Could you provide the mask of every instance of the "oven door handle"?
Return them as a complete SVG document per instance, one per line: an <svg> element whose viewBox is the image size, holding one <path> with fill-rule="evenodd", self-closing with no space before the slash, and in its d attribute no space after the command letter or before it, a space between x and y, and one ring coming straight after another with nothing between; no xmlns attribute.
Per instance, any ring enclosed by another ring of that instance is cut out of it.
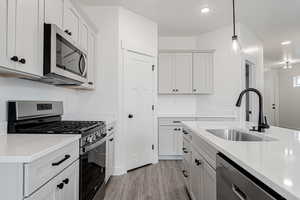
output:
<svg viewBox="0 0 300 200"><path fill-rule="evenodd" d="M80 155L83 155L87 153L93 149L101 145L106 142L107 138L104 138L99 141L86 147L82 147L80 150Z"/></svg>

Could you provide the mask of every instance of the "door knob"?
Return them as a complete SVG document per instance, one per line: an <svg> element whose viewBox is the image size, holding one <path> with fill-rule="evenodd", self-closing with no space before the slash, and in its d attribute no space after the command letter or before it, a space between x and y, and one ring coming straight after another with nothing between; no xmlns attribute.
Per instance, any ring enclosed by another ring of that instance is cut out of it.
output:
<svg viewBox="0 0 300 200"><path fill-rule="evenodd" d="M130 114L129 113L128 118L132 119L130 118L133 118L133 116L134 115Z"/></svg>

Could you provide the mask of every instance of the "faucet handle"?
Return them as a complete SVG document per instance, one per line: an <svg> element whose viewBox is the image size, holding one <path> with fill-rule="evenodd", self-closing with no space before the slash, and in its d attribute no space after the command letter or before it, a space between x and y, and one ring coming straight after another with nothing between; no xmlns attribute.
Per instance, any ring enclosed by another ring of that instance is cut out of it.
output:
<svg viewBox="0 0 300 200"><path fill-rule="evenodd" d="M263 127L267 129L271 127L269 125L267 119L267 118L268 117L264 116L264 126L266 127Z"/></svg>

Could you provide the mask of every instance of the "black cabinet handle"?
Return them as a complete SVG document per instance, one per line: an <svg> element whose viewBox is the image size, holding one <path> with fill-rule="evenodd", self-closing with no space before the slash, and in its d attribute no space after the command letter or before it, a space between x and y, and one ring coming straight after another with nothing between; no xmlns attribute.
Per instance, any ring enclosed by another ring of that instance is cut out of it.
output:
<svg viewBox="0 0 300 200"><path fill-rule="evenodd" d="M181 121L173 121L173 123L181 123Z"/></svg>
<svg viewBox="0 0 300 200"><path fill-rule="evenodd" d="M115 138L110 138L112 139L108 140L112 142L114 139Z"/></svg>
<svg viewBox="0 0 300 200"><path fill-rule="evenodd" d="M64 161L68 160L71 156L69 155L65 155L65 157L61 160L55 163L52 163L52 166L58 166L64 162Z"/></svg>
<svg viewBox="0 0 300 200"><path fill-rule="evenodd" d="M22 58L18 61L22 64L25 64L26 62L27 61L23 58Z"/></svg>
<svg viewBox="0 0 300 200"><path fill-rule="evenodd" d="M186 135L189 134L187 131L183 130L182 132Z"/></svg>
<svg viewBox="0 0 300 200"><path fill-rule="evenodd" d="M68 184L69 183L69 179L67 178L63 180L64 185L65 184Z"/></svg>
<svg viewBox="0 0 300 200"><path fill-rule="evenodd" d="M188 176L186 173L186 170L182 170L183 175L186 179Z"/></svg>
<svg viewBox="0 0 300 200"><path fill-rule="evenodd" d="M20 59L16 56L12 56L14 57L11 57L11 60L15 62L16 62Z"/></svg>
<svg viewBox="0 0 300 200"><path fill-rule="evenodd" d="M89 85L93 85L93 82L88 82Z"/></svg>
<svg viewBox="0 0 300 200"><path fill-rule="evenodd" d="M133 116L134 115L130 114L129 113L128 118L132 119L130 118L133 118Z"/></svg>
<svg viewBox="0 0 300 200"><path fill-rule="evenodd" d="M67 33L71 36L72 36L72 32Z"/></svg>
<svg viewBox="0 0 300 200"><path fill-rule="evenodd" d="M63 189L64 185L64 183L61 183L56 186L60 189Z"/></svg>

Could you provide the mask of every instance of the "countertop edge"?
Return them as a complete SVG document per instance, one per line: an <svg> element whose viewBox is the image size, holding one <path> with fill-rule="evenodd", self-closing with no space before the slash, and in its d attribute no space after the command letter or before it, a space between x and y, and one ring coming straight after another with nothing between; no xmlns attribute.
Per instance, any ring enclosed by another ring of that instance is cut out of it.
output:
<svg viewBox="0 0 300 200"><path fill-rule="evenodd" d="M79 135L74 135L74 136L67 139L64 139L64 141L43 150L39 152L29 156L0 156L0 164L3 163L29 163L34 161L40 158L57 150L80 139L82 137Z"/></svg>

